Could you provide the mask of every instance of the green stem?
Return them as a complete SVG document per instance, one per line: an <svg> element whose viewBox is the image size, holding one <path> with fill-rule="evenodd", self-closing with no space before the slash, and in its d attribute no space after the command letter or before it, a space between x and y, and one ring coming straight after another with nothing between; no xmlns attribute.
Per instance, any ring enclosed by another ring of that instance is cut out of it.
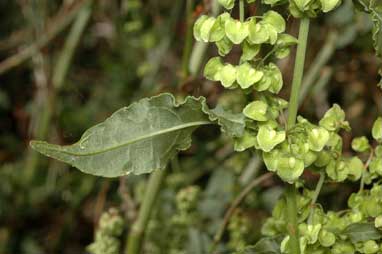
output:
<svg viewBox="0 0 382 254"><path fill-rule="evenodd" d="M298 105L298 101L302 80L305 61L305 57L309 30L309 25L310 21L309 18L302 18L300 23L299 36L299 41L297 49L294 71L291 94L289 102L288 117L288 121L287 125L288 129L292 128L296 121ZM287 214L288 223L287 227L290 239L290 243L291 253L296 254L300 254L299 237L298 227L297 222L297 188L293 185L288 185L286 190L286 194Z"/></svg>
<svg viewBox="0 0 382 254"><path fill-rule="evenodd" d="M183 49L182 64L182 74L183 78L187 78L189 74L189 62L192 48L193 36L193 20L192 16L193 4L194 0L187 0L186 5L186 27L187 27L184 50Z"/></svg>
<svg viewBox="0 0 382 254"><path fill-rule="evenodd" d="M147 184L147 188L142 205L139 211L138 217L136 221L133 225L128 235L127 244L125 248L125 254L139 254L141 251L142 243L144 234L150 218L151 213L154 207L154 204L159 192L160 187L163 181L165 174L165 170L157 170L151 174L149 180Z"/></svg>
<svg viewBox="0 0 382 254"><path fill-rule="evenodd" d="M288 115L288 130L295 124L297 115L299 95L300 95L300 91L303 75L305 60L306 49L309 30L309 25L310 21L309 18L302 18L300 24L298 43L293 77L291 94L289 102Z"/></svg>
<svg viewBox="0 0 382 254"><path fill-rule="evenodd" d="M244 15L245 17L244 10L244 0L240 0L239 5L239 9L240 21L243 22L244 22Z"/></svg>
<svg viewBox="0 0 382 254"><path fill-rule="evenodd" d="M320 177L315 189L314 193L310 206L310 214L308 220L308 224L311 224L312 222L313 217L314 213L315 205L317 201L319 195L323 186L325 179L326 176L324 171L321 171L320 173Z"/></svg>

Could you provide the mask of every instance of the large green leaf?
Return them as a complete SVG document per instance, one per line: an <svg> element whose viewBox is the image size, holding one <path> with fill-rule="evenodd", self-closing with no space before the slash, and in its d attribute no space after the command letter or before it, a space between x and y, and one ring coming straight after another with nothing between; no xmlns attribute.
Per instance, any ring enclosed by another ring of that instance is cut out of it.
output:
<svg viewBox="0 0 382 254"><path fill-rule="evenodd" d="M382 239L382 232L375 228L374 223L359 223L355 224L352 224L346 228L344 234L349 237L349 238L353 243L362 242L370 240L377 240Z"/></svg>
<svg viewBox="0 0 382 254"><path fill-rule="evenodd" d="M61 146L39 141L31 141L32 148L45 155L67 163L86 173L108 177L115 177L132 173L137 174L149 173L155 170L164 168L168 162L178 151L187 149L191 144L191 133L199 126L217 122L227 134L235 137L243 135L245 125L243 116L227 113L220 108L213 110L208 109L204 98L187 97L184 102L177 104L174 97L170 94L163 94L154 97L143 99L117 111L105 121L87 130L76 144L65 146Z"/></svg>

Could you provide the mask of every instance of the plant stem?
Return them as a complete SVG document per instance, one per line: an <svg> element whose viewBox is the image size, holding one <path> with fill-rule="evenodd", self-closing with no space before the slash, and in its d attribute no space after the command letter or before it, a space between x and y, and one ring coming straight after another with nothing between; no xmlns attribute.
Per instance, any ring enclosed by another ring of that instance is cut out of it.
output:
<svg viewBox="0 0 382 254"><path fill-rule="evenodd" d="M310 206L310 214L308 220L308 224L311 224L312 222L313 217L314 213L315 205L317 201L319 195L321 191L326 176L324 171L321 171L320 173L320 177L315 189L314 193Z"/></svg>
<svg viewBox="0 0 382 254"><path fill-rule="evenodd" d="M296 121L298 105L298 100L303 74L304 67L307 42L309 30L309 25L310 21L309 18L303 17L300 22L299 36L298 40L299 40L296 57L294 71L291 94L289 102L289 108L288 121L287 125L288 129L292 128ZM287 229L289 233L290 240L289 241L292 254L300 254L299 237L298 227L297 222L297 190L294 185L288 185L286 189L286 196L287 214L288 224Z"/></svg>
<svg viewBox="0 0 382 254"><path fill-rule="evenodd" d="M182 61L182 78L186 79L189 74L189 62L192 48L193 36L193 20L192 13L194 0L187 0L186 5L186 29L187 29L186 33L185 44L183 52Z"/></svg>
<svg viewBox="0 0 382 254"><path fill-rule="evenodd" d="M240 21L243 22L244 22L244 15L245 17L244 12L244 0L240 0L239 5L239 9Z"/></svg>
<svg viewBox="0 0 382 254"><path fill-rule="evenodd" d="M306 49L309 30L309 25L310 21L309 18L302 18L300 22L299 36L295 64L293 77L291 94L289 102L288 115L288 130L295 124L297 115L299 95L300 95L300 91L303 75L305 60Z"/></svg>
<svg viewBox="0 0 382 254"><path fill-rule="evenodd" d="M153 209L155 201L158 195L160 187L164 178L165 174L165 170L157 170L151 174L149 180L147 184L147 188L142 205L139 211L138 217L136 221L133 225L128 235L127 244L125 248L125 254L139 254L141 251L143 237L150 218L151 213Z"/></svg>
<svg viewBox="0 0 382 254"><path fill-rule="evenodd" d="M365 182L364 184L365 178L364 180L365 174L365 173L367 169L373 158L374 152L373 148L372 150L371 148L370 154L368 159L364 165L362 174L360 184L360 188L359 192L361 192L364 190L364 186Z"/></svg>
<svg viewBox="0 0 382 254"><path fill-rule="evenodd" d="M225 229L228 224L230 219L234 213L236 209L245 198L252 190L254 188L266 180L272 177L274 173L266 173L252 180L240 193L231 204L224 217L223 222L214 237L214 241L212 246L211 249L211 253L216 249L217 245L222 237Z"/></svg>

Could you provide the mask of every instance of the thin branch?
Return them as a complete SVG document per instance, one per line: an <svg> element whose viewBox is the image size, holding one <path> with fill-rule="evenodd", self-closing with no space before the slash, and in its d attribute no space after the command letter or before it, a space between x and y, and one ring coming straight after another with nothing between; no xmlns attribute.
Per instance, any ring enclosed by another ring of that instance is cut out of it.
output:
<svg viewBox="0 0 382 254"><path fill-rule="evenodd" d="M254 188L266 180L272 177L274 173L266 173L259 177L254 179L253 181L249 183L235 199L227 211L225 215L222 223L219 229L215 235L213 244L211 248L211 252L213 252L221 239L228 224L230 219L234 213L235 210L245 198L252 190Z"/></svg>

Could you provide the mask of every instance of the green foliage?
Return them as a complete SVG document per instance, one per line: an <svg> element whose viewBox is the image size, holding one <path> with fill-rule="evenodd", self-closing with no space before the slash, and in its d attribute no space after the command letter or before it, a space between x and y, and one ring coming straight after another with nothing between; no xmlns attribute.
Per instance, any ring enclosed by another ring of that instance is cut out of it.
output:
<svg viewBox="0 0 382 254"><path fill-rule="evenodd" d="M183 103L176 104L173 95L163 94L158 96L142 100L126 108L120 109L104 122L86 131L78 142L70 146L60 146L38 141L31 141L32 148L46 155L68 163L86 173L108 177L115 177L130 174L141 174L164 169L169 161L178 151L187 149L191 143L190 135L199 125L211 124L212 121L216 121L223 126L228 135L240 135L243 123L235 115L227 115L220 109L216 110L217 114L208 109L203 98L188 97Z"/></svg>

